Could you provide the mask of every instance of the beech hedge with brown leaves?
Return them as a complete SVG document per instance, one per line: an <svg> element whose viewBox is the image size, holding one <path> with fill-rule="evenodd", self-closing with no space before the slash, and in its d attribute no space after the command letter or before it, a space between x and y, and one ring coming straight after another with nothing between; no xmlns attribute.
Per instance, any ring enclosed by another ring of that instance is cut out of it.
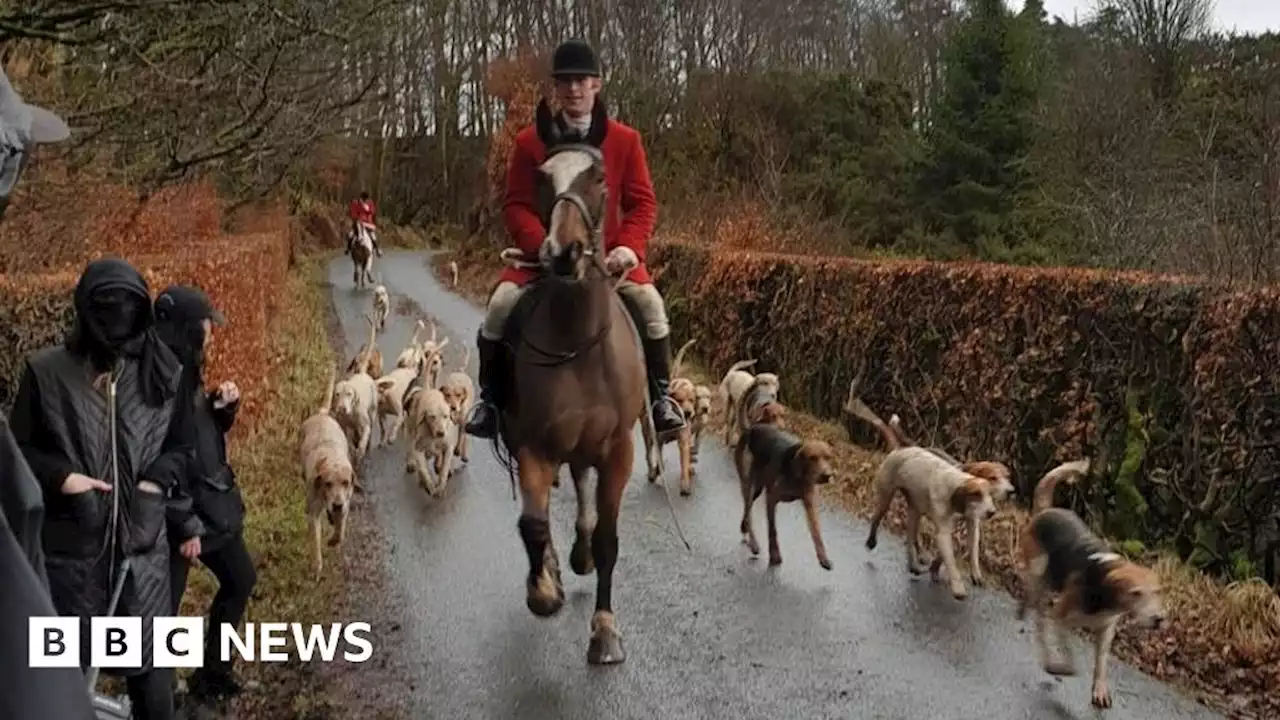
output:
<svg viewBox="0 0 1280 720"><path fill-rule="evenodd" d="M1197 565L1230 576L1261 574L1274 584L1280 545L1280 443L1276 438L1280 413L1280 376L1268 371L1280 355L1280 290L1233 292L1184 278L1073 269L1045 270L973 263L875 262L754 252L720 252L703 245L669 242L652 246L648 261L660 274L656 283L668 300L675 336L698 339L697 349L714 373L740 359L759 358L755 372L772 371L782 376L782 402L823 417L838 418L851 381L860 376L859 395L884 417L898 412L909 434L962 458L1000 460L1012 466L1024 498L1049 467L1082 456L1095 460L1090 480L1059 494L1096 525L1131 549L1171 548ZM868 445L878 439L859 423L850 431Z"/></svg>
<svg viewBox="0 0 1280 720"><path fill-rule="evenodd" d="M227 318L227 326L216 331L205 379L211 384L233 379L240 387L244 398L238 426L249 427L271 400L267 369L274 363L267 350L267 322L279 303L276 294L283 287L289 264L289 235L287 231L262 232L230 236L219 235L220 215L216 194L206 187L173 188L160 198L153 198L121 233L91 236L96 246L63 257L62 268L43 273L36 267L0 275L0 410L7 412L12 405L26 356L40 348L63 340L73 320L72 295L81 270L88 260L106 255L120 255L135 265L145 277L153 296L173 282L201 286ZM287 223L271 221L262 226L285 228Z"/></svg>

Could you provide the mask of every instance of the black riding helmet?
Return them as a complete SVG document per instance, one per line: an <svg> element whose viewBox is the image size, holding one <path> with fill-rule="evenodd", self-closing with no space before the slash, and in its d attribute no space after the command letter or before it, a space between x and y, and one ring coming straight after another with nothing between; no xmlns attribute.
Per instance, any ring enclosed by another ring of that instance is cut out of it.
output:
<svg viewBox="0 0 1280 720"><path fill-rule="evenodd" d="M577 39L571 39L560 44L554 52L552 63L552 77L578 76L601 77L599 60L595 50L585 41Z"/></svg>

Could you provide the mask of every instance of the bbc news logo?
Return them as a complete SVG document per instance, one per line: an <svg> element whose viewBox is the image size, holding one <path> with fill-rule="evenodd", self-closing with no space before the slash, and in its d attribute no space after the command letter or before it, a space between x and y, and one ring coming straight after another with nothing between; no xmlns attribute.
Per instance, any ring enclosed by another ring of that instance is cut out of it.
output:
<svg viewBox="0 0 1280 720"><path fill-rule="evenodd" d="M364 622L305 625L275 622L271 623L246 623L243 635L231 624L222 624L219 630L219 656L223 662L231 662L235 654L247 662L288 662L292 657L289 651L290 639L297 659L311 663L317 655L322 662L333 662L341 646L346 646L341 655L346 662L363 663L370 659L374 648L366 635L372 631L370 625ZM136 668L142 665L144 635L141 617L110 616L90 618L90 666L100 668ZM34 668L81 667L81 623L78 617L37 616L29 618L29 666ZM201 617L155 617L153 628L153 665L162 668L198 668L204 665L205 626Z"/></svg>

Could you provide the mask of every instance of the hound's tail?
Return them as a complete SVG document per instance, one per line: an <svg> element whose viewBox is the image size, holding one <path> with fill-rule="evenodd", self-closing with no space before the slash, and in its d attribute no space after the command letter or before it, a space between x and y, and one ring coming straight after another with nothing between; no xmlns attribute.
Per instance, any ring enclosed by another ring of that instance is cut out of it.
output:
<svg viewBox="0 0 1280 720"><path fill-rule="evenodd" d="M682 377L683 363L684 356L686 352L696 341L696 339L690 339L685 344L680 347L675 356L671 372L671 377L674 378Z"/></svg>
<svg viewBox="0 0 1280 720"><path fill-rule="evenodd" d="M889 427L897 437L900 446L916 446L919 444L904 433L901 427L901 420L898 414L894 413L890 418L888 422Z"/></svg>
<svg viewBox="0 0 1280 720"><path fill-rule="evenodd" d="M723 377L720 386L724 387L729 375L736 371L743 370L756 364L757 360L755 359L737 361L727 370Z"/></svg>
<svg viewBox="0 0 1280 720"><path fill-rule="evenodd" d="M881 434L885 440L890 450L895 450L903 446L899 437L890 426L886 423L858 398L854 396L849 398L846 402L845 410L851 414L873 425Z"/></svg>
<svg viewBox="0 0 1280 720"><path fill-rule="evenodd" d="M1053 506L1053 493L1058 483L1063 480L1069 484L1074 484L1078 478L1086 474L1090 467L1090 461L1086 459L1064 463L1054 468L1044 475L1035 488L1033 496L1032 513L1038 513Z"/></svg>

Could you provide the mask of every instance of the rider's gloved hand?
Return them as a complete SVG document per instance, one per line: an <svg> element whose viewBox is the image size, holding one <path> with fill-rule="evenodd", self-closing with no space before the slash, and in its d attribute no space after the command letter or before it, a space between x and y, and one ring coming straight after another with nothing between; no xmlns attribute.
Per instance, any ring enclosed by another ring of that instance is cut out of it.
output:
<svg viewBox="0 0 1280 720"><path fill-rule="evenodd" d="M610 274L621 274L634 268L639 265L639 259L635 252L630 248L623 246L619 246L610 251L606 257L605 262L606 268Z"/></svg>

